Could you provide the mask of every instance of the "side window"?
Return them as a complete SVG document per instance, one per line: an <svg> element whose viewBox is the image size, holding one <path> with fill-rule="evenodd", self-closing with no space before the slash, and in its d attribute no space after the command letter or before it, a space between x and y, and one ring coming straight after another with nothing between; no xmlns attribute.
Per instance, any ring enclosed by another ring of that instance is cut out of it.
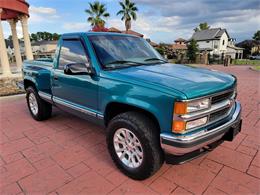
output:
<svg viewBox="0 0 260 195"><path fill-rule="evenodd" d="M59 66L58 69L63 70L65 65L75 63L79 63L84 64L87 66L89 66L89 62L87 57L83 46L80 40L63 40L63 43L60 52L59 62Z"/></svg>

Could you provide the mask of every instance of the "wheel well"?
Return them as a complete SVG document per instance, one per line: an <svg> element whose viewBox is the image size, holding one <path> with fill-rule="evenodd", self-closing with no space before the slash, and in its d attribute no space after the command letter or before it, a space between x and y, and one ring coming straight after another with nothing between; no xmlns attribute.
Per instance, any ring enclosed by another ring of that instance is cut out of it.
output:
<svg viewBox="0 0 260 195"><path fill-rule="evenodd" d="M126 104L113 102L113 103L108 104L106 108L104 118L106 127L108 125L109 121L119 114L122 113L130 111L133 111L137 112L142 113L150 118L155 124L158 130L160 131L160 126L158 121L156 117L151 113L150 112L135 106L130 105Z"/></svg>
<svg viewBox="0 0 260 195"><path fill-rule="evenodd" d="M25 79L24 82L24 89L26 89L30 86L35 88L36 89L37 89L34 83L35 82L33 82L29 80Z"/></svg>

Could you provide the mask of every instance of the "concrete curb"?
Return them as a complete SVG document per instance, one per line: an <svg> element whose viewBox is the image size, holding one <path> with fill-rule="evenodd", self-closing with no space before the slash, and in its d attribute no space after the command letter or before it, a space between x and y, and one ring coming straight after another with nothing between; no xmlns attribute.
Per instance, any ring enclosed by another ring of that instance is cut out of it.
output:
<svg viewBox="0 0 260 195"><path fill-rule="evenodd" d="M4 96L0 96L0 100L10 99L22 97L25 97L26 94L24 93L22 94L10 95Z"/></svg>
<svg viewBox="0 0 260 195"><path fill-rule="evenodd" d="M260 70L258 70L254 69L251 65L249 68L249 69L256 72L260 72Z"/></svg>

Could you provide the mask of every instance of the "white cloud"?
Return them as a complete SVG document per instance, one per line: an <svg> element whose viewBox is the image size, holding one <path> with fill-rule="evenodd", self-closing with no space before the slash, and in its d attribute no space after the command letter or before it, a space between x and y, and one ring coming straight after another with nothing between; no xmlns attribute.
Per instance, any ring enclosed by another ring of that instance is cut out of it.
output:
<svg viewBox="0 0 260 195"><path fill-rule="evenodd" d="M142 14L139 14L137 19L136 21L132 21L132 27L131 29L138 32L143 34L147 36L145 37L150 37L152 33L159 32L172 32L172 29L179 24L180 20L181 19L177 16L166 17L156 16L146 16ZM107 22L107 26L110 27L115 27L121 30L125 29L124 22L117 18L112 18L114 19L109 19Z"/></svg>
<svg viewBox="0 0 260 195"><path fill-rule="evenodd" d="M87 22L83 23L85 22L76 22L72 23L73 22L69 23L64 23L63 28L68 31L88 31L90 28L88 23Z"/></svg>
<svg viewBox="0 0 260 195"><path fill-rule="evenodd" d="M30 18L29 19L29 28L30 30L30 25L37 24L42 22L47 23L51 23L55 22L60 18L58 14L56 9L48 7L39 7L31 6L29 9ZM4 37L7 38L11 35L11 32L9 24L6 22L2 22L3 26L4 33ZM22 32L22 28L20 23L18 20L17 27L17 33L19 38L21 38L23 37Z"/></svg>
<svg viewBox="0 0 260 195"><path fill-rule="evenodd" d="M50 23L57 21L55 20L61 17L57 14L57 10L53 8L47 7L39 7L31 6L29 9L30 17L29 22L32 23L37 23L41 22Z"/></svg>
<svg viewBox="0 0 260 195"><path fill-rule="evenodd" d="M165 0L162 4L162 0L134 0L139 5L144 5L147 10L144 14L146 19L152 16L159 18L162 22L157 24L155 19L152 24L156 27L161 27L163 33L168 30L172 32L170 32L161 36L156 32L156 39L164 41L172 37L177 38L181 36L184 38L190 38L194 28L201 22L207 22L212 27L217 27L226 28L230 35L240 41L244 39L250 39L255 31L260 28L259 17L260 19L260 13L259 0L236 1L238 0L221 1L199 0L194 1L184 0L181 1L177 0ZM175 21L171 17L177 17L178 24L171 24L171 21ZM170 17L168 21L167 17Z"/></svg>
<svg viewBox="0 0 260 195"><path fill-rule="evenodd" d="M57 9L46 7L39 7L31 6L29 9L30 13L40 14L49 15L55 15L57 11L55 10Z"/></svg>

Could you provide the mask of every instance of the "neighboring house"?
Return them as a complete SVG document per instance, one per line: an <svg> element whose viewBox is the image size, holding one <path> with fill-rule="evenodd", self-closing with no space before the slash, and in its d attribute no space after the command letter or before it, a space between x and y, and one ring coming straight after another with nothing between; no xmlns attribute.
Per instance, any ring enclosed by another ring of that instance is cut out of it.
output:
<svg viewBox="0 0 260 195"><path fill-rule="evenodd" d="M212 28L210 29L194 32L190 40L193 39L197 41L198 45L200 51L208 51L211 55L215 55L220 57L218 58L224 58L225 55L229 55L234 59L241 55L241 51L243 52L241 48L236 48L233 43L233 39L231 39L226 29L216 28Z"/></svg>
<svg viewBox="0 0 260 195"><path fill-rule="evenodd" d="M44 41L39 41L33 42L31 43L32 49L33 54L35 59L39 58L40 57L52 57L56 51L57 41L48 41L42 40ZM9 59L10 62L15 62L14 50L13 46L13 42L10 40L6 39L5 41L7 49L7 52ZM24 43L22 40L19 40L19 43L21 56L23 60L26 59Z"/></svg>
<svg viewBox="0 0 260 195"><path fill-rule="evenodd" d="M235 39L231 39L230 38L229 43L227 47L227 50L226 55L232 56L231 57L231 59L242 59L243 57L243 50L245 49L235 46Z"/></svg>
<svg viewBox="0 0 260 195"><path fill-rule="evenodd" d="M146 39L147 42L150 43L151 46L155 47L155 48L159 46L158 44L152 41L150 40L152 39Z"/></svg>
<svg viewBox="0 0 260 195"><path fill-rule="evenodd" d="M175 43L171 45L171 48L173 52L174 56L175 59L176 57L177 62L184 63L184 61L183 61L186 55L187 51L187 47L186 42L187 42L186 40L182 38L179 38L174 41Z"/></svg>
<svg viewBox="0 0 260 195"><path fill-rule="evenodd" d="M181 38L179 38L174 41L175 42L172 46L173 51L183 53L184 51L185 53L187 49L186 40Z"/></svg>
<svg viewBox="0 0 260 195"><path fill-rule="evenodd" d="M254 40L245 40L235 45L238 47L244 48L244 58L248 58L251 55L259 55L260 53L260 41Z"/></svg>
<svg viewBox="0 0 260 195"><path fill-rule="evenodd" d="M57 41L47 41L44 40L40 41L36 41L31 43L32 49L33 54L35 59L41 57L51 57L55 52L57 44ZM23 56L25 52L24 43L22 43L20 44L21 52L22 56Z"/></svg>
<svg viewBox="0 0 260 195"><path fill-rule="evenodd" d="M57 41L47 41L43 40L43 41L32 42L32 49L33 51L37 51L42 53L49 52L55 50L57 45Z"/></svg>

